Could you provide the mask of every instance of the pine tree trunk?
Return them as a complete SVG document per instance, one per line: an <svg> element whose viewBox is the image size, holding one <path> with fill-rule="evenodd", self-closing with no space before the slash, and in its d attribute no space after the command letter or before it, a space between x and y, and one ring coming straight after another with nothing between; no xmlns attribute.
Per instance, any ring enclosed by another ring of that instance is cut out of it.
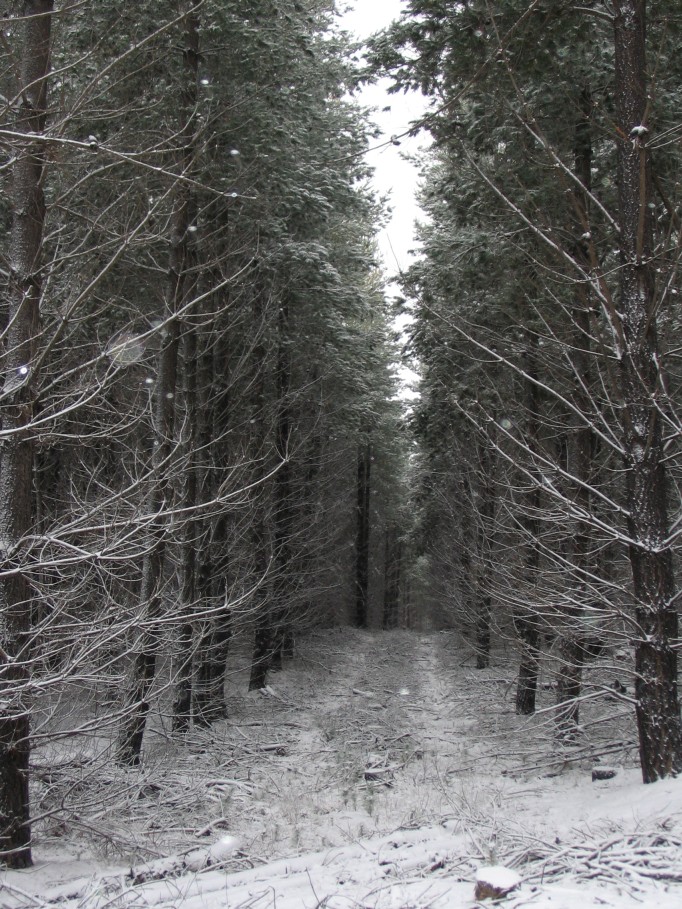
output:
<svg viewBox="0 0 682 909"><path fill-rule="evenodd" d="M292 637L293 608L296 580L294 576L292 562L293 510L292 475L290 456L290 447L292 431L290 362L289 357L290 342L288 302L285 297L280 304L278 321L277 388L276 442L275 449L279 464L274 480L273 532L274 550L274 574L272 586L274 629L272 669L281 669L285 650L285 642Z"/></svg>
<svg viewBox="0 0 682 909"><path fill-rule="evenodd" d="M226 616L223 620L211 620L198 644L201 658L197 668L194 696L194 721L201 726L209 726L218 720L223 719L228 715L224 692L226 667L231 633L229 620Z"/></svg>
<svg viewBox="0 0 682 909"><path fill-rule="evenodd" d="M618 136L618 180L620 235L620 310L622 314L622 336L616 339L620 347L621 380L628 519L629 555L632 570L638 637L636 644L636 709L643 780L647 783L682 771L682 736L677 681L677 658L674 646L678 636L677 593L672 561L661 416L664 382L660 373L657 335L655 274L652 261L651 170L648 150L645 0L614 0L615 76L616 121Z"/></svg>
<svg viewBox="0 0 682 909"><path fill-rule="evenodd" d="M393 629L400 626L400 599L402 555L402 542L399 535L399 529L394 523L385 528L385 570L383 618L383 629Z"/></svg>
<svg viewBox="0 0 682 909"><path fill-rule="evenodd" d="M140 619L136 624L139 633L133 647L131 671L125 702L125 714L120 728L116 755L119 763L132 766L139 764L146 720L149 708L149 694L155 676L157 655L161 631L159 624L163 608L164 586L164 567L167 543L168 523L166 513L172 501L172 488L168 462L172 455L179 328L176 319L171 319L167 325L163 346L158 361L156 386L154 393L154 439L152 459L152 490L147 502L150 518L147 550L144 558L139 600ZM173 279L179 275L173 270Z"/></svg>
<svg viewBox="0 0 682 909"><path fill-rule="evenodd" d="M33 413L36 376L31 373L39 331L41 286L41 257L45 216L43 189L44 161L41 143L28 141L18 146L12 172L11 198L12 218L10 230L8 316L2 370L5 376L1 414L4 437L0 457L0 698L0 860L13 869L31 866L29 811L29 705L25 688L30 672L31 592L25 576L16 570L20 560L19 546L31 525L33 501L32 481L35 455L30 425ZM15 132L28 136L41 134L45 128L47 82L50 60L51 23L54 3L49 0L33 0L22 5L24 37L17 97L21 98Z"/></svg>
<svg viewBox="0 0 682 909"><path fill-rule="evenodd" d="M359 446L357 461L357 486L355 561L355 626L359 628L366 628L368 623L369 558L370 522L371 460L371 446L369 442Z"/></svg>
<svg viewBox="0 0 682 909"><path fill-rule="evenodd" d="M267 686L267 678L271 663L273 646L273 628L267 609L264 596L261 600L261 613L257 621L248 691L261 690Z"/></svg>
<svg viewBox="0 0 682 909"><path fill-rule="evenodd" d="M179 662L175 682L175 696L173 708L173 731L182 734L189 730L191 721L194 628L192 617L197 601L197 551L199 536L199 521L196 516L196 507L198 502L197 453L199 411L197 393L197 358L196 325L186 325L183 341L183 360L184 394L186 436L183 442L184 455L182 503L185 514L179 557L180 571L180 607L184 616L178 636L178 652Z"/></svg>
<svg viewBox="0 0 682 909"><path fill-rule="evenodd" d="M493 526L495 514L494 459L490 445L479 445L479 480L480 498L477 537L477 567L475 612L476 620L475 629L476 669L488 668L490 661L492 602L489 579L491 568Z"/></svg>
<svg viewBox="0 0 682 909"><path fill-rule="evenodd" d="M480 670L489 667L490 663L491 637L491 596L485 596L479 604L479 610L475 633L476 639L476 668Z"/></svg>
<svg viewBox="0 0 682 909"><path fill-rule="evenodd" d="M593 434L591 427L585 423L592 409L589 397L592 372L589 290L583 285L579 285L572 315L576 333L572 341L573 399L577 409L583 416L573 430L567 447L568 455L567 471L573 479L573 499L577 512L574 537L570 543L572 563L575 567L575 578L564 614L565 621L561 633L560 659L557 688L557 727L560 735L570 734L578 727L584 653L582 625L585 601L590 599L587 591L590 560L591 530L585 517L591 513L592 503L591 497ZM578 105L580 113L575 128L574 170L581 186L573 190L573 200L576 238L574 256L586 273L590 270L590 238L589 195L591 191L592 141L591 128L592 102L589 88L581 91Z"/></svg>
<svg viewBox="0 0 682 909"><path fill-rule="evenodd" d="M255 595L255 610L257 616L249 687L249 691L264 689L267 684L267 678L271 663L274 637L272 617L268 602L268 541L265 523L265 515L261 507L253 526L252 536L255 558L255 567L258 586Z"/></svg>
<svg viewBox="0 0 682 909"><path fill-rule="evenodd" d="M523 612L514 616L514 623L520 644L521 656L517 685L515 710L518 715L532 715L535 711L539 666L539 641L538 618L534 613L540 606L534 602L528 604ZM539 518L541 499L541 479L537 477L529 494L524 522L527 538L525 564L527 589L533 592L533 600L536 599L537 584L540 565L540 548L539 541L540 527ZM538 444L540 402L536 383L537 371L535 354L531 350L527 369L530 379L526 385L527 429L530 447L533 452Z"/></svg>
<svg viewBox="0 0 682 909"><path fill-rule="evenodd" d="M130 679L125 699L124 715L119 732L116 754L118 763L133 766L139 764L149 705L149 696L155 676L161 629L159 622L163 609L164 587L164 568L169 529L167 513L173 498L171 459L173 451L179 340L180 335L178 319L189 290L187 273L189 252L188 229L190 225L191 199L186 183L179 182L175 190L176 198L171 223L171 245L163 341L158 361L156 385L154 391L154 416L151 491L147 504L150 517L149 540L144 560L139 601L140 619L137 625L140 632L133 647ZM181 162L183 173L191 169L196 108L198 60L198 18L188 11L185 20L185 46L183 54L186 80L182 107L185 118L180 134L184 144Z"/></svg>
<svg viewBox="0 0 682 909"><path fill-rule="evenodd" d="M188 732L191 726L193 666L192 654L194 638L194 625L189 621L185 621L180 627L178 637L179 664L175 676L175 694L173 704L172 731L181 735Z"/></svg>
<svg viewBox="0 0 682 909"><path fill-rule="evenodd" d="M320 523L322 519L322 511L320 505L320 487L318 481L322 466L323 444L322 432L317 428L322 419L324 405L320 401L309 407L308 418L313 429L304 441L305 449L300 452L299 460L301 481L300 493L296 497L299 516L297 526L305 529L295 553L293 572L297 580L298 612L300 616L314 615L318 606L314 585L311 583L315 566L314 552L317 548L317 541L322 530ZM320 386L319 369L315 365L307 382L310 387ZM289 648L292 657L295 644L295 637L292 630L289 640L285 639L285 648Z"/></svg>
<svg viewBox="0 0 682 909"><path fill-rule="evenodd" d="M227 604L230 571L228 543L230 539L228 529L233 516L229 510L224 510L205 525L198 544L199 554L197 597L202 606L210 604L215 613L201 623L197 633L193 702L194 722L205 727L226 717L225 682L229 644L232 632L230 615ZM229 460L229 451L223 441L230 425L231 415L229 389L231 379L226 337L221 343L210 337L199 359L198 391L200 403L199 432L199 455L202 461L200 501L206 503L214 500L217 492L217 473ZM219 391L220 381L225 386Z"/></svg>
<svg viewBox="0 0 682 909"><path fill-rule="evenodd" d="M194 681L193 704L194 720L198 725L207 726L228 716L225 695L225 688L228 652L232 634L231 619L228 604L229 587L227 558L224 554L218 559L218 553L223 553L228 539L227 529L229 516L224 512L215 523L210 538L202 538L201 553L198 581L198 598L202 604L210 603L217 613L202 623L196 650L196 671ZM206 492L213 487L209 484Z"/></svg>
<svg viewBox="0 0 682 909"><path fill-rule="evenodd" d="M267 361L267 352L264 337L259 334L259 341L254 345L253 360L256 375L254 385L254 436L252 443L254 458L259 464L260 475L253 499L254 515L251 534L256 586L254 597L254 610L256 617L256 624L249 685L249 691L265 689L272 658L274 638L274 618L268 591L270 579L271 543L268 531L270 497L266 479L268 463L268 436L265 407L265 365ZM259 294L254 301L254 327L256 332L262 332L266 321L265 303Z"/></svg>

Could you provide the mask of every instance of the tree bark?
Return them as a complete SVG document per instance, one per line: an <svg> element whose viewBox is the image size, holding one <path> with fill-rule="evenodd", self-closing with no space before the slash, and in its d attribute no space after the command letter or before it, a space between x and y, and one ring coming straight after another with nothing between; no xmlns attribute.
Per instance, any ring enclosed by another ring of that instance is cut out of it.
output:
<svg viewBox="0 0 682 909"><path fill-rule="evenodd" d="M228 651L232 635L232 628L228 602L229 589L227 556L223 551L228 540L227 528L229 515L224 512L201 539L200 566L198 576L198 599L204 604L209 602L217 613L202 623L196 648L196 668L194 680L193 703L194 722L202 726L207 726L227 716L227 706L225 698L225 687ZM213 484L208 484L207 491L212 489Z"/></svg>
<svg viewBox="0 0 682 909"><path fill-rule="evenodd" d="M517 613L513 618L521 649L521 657L517 684L515 709L518 715L532 715L535 711L539 666L539 633L537 611L539 604L527 605L525 611ZM528 496L527 511L524 521L527 538L525 565L527 587L529 591L536 591L540 566L540 549L539 540L540 528L539 515L541 503L541 477L535 477L532 488ZM530 379L526 386L527 430L530 448L534 452L538 444L540 406L538 390L536 383L537 371L535 352L531 350L527 369Z"/></svg>
<svg viewBox="0 0 682 909"><path fill-rule="evenodd" d="M230 586L230 533L233 517L231 510L225 509L205 525L199 543L198 598L202 604L210 603L217 612L201 623L196 646L193 709L194 722L205 727L226 717L225 682L228 651L232 633L228 601ZM202 463L200 502L210 502L215 498L218 487L217 474L229 462L230 446L224 442L231 423L230 388L231 374L228 350L229 344L224 334L217 340L210 336L199 360L199 389L201 414L199 418L199 450Z"/></svg>
<svg viewBox="0 0 682 909"><path fill-rule="evenodd" d="M39 334L41 283L41 256L45 217L43 148L40 142L28 139L45 131L47 80L50 64L51 24L54 4L49 0L33 0L22 5L24 36L18 87L21 100L15 130L28 138L17 149L12 174L8 317L5 351L2 364L5 377L1 413L4 438L0 458L0 700L0 858L8 867L19 868L31 866L29 811L29 705L25 686L30 676L31 593L26 577L21 573L20 542L31 526L33 499L32 481L35 455L30 426L33 414L36 376L31 372Z"/></svg>
<svg viewBox="0 0 682 909"><path fill-rule="evenodd" d="M486 443L479 444L478 471L479 475L478 482L480 493L478 514L477 545L476 596L475 609L476 622L475 629L476 669L488 668L490 663L492 605L489 579L491 568L492 540L495 513L494 458L491 449Z"/></svg>
<svg viewBox="0 0 682 909"><path fill-rule="evenodd" d="M180 607L183 614L178 637L178 650L179 662L175 683L175 696L173 708L173 731L182 735L189 730L191 722L194 628L192 617L197 601L197 552L200 535L200 522L195 515L198 502L198 456L197 452L199 411L197 393L197 327L191 324L186 326L183 339L183 361L185 428L186 435L183 441L184 456L182 501L185 514L179 557L180 573Z"/></svg>
<svg viewBox="0 0 682 909"><path fill-rule="evenodd" d="M266 320L266 302L259 294L254 301L254 329L258 339L253 349L254 383L254 436L252 442L254 460L259 464L259 476L253 499L254 515L251 532L256 588L254 596L254 610L256 621L249 687L249 691L265 688L272 658L274 638L274 618L268 593L271 556L271 543L269 531L269 512L270 498L266 480L268 461L268 441L269 435L266 423L266 410L265 365L267 361L267 350L263 333Z"/></svg>
<svg viewBox="0 0 682 909"><path fill-rule="evenodd" d="M175 407L180 332L179 316L188 294L188 260L189 252L188 229L190 225L191 199L187 185L180 181L176 189L176 199L171 222L171 244L163 340L157 368L157 378L154 394L154 417L151 490L147 504L150 517L149 542L144 560L139 601L140 606L139 633L133 651L130 681L125 701L124 716L119 733L116 755L118 763L134 766L140 762L143 737L149 708L149 696L155 675L160 632L159 621L163 608L164 568L169 524L166 512L172 502L173 494L170 462L174 445ZM182 173L191 169L194 153L193 144L196 110L199 39L197 15L191 11L194 4L183 4L186 8L184 61L185 69L185 83L182 108L185 117L181 132L184 147L180 162Z"/></svg>
<svg viewBox="0 0 682 909"><path fill-rule="evenodd" d="M590 568L591 531L587 519L592 507L591 485L592 471L593 433L587 421L591 409L589 397L592 373L589 290L583 285L578 285L576 301L572 311L574 336L572 340L573 399L581 416L571 433L567 448L567 471L573 479L573 500L577 513L573 522L575 529L570 545L570 554L575 570L575 581L570 592L570 604L564 608L564 622L561 631L560 662L557 687L557 728L560 735L573 733L578 725L584 656L584 605L589 598L587 578ZM575 127L574 172L581 185L573 190L574 228L576 236L574 256L586 273L590 270L589 244L591 240L589 195L591 191L592 141L592 103L590 91L586 86L581 92L578 102L579 114Z"/></svg>
<svg viewBox="0 0 682 909"><path fill-rule="evenodd" d="M198 647L201 657L196 674L196 683L194 695L194 722L202 726L208 726L220 719L224 719L228 715L224 692L226 667L231 633L229 618L227 617L211 620L200 641Z"/></svg>
<svg viewBox="0 0 682 909"><path fill-rule="evenodd" d="M371 444L367 442L359 446L357 458L357 485L355 560L355 627L366 628L368 623L369 558L370 522L371 464Z"/></svg>
<svg viewBox="0 0 682 909"><path fill-rule="evenodd" d="M295 581L293 569L292 541L293 533L293 502L290 446L292 433L291 394L291 381L289 313L288 302L285 295L280 304L278 322L278 345L276 386L277 390L276 439L275 449L279 465L274 481L273 532L274 554L274 574L272 588L272 597L274 605L274 631L272 669L281 669L287 643L292 637L293 606L295 598Z"/></svg>
<svg viewBox="0 0 682 909"><path fill-rule="evenodd" d="M651 171L648 147L648 111L646 69L646 0L614 0L615 90L617 130L620 249L620 310L622 314L622 337L615 340L619 344L623 417L623 445L626 473L627 523L638 635L636 643L636 710L643 781L647 783L682 771L682 737L677 681L677 656L672 644L678 637L676 594L667 508L666 472L662 439L661 403L665 393L660 371L657 334L655 273L652 260Z"/></svg>
<svg viewBox="0 0 682 909"><path fill-rule="evenodd" d="M400 538L400 531L398 526L390 523L385 532L385 548L383 622L383 629L394 629L400 626L400 602L402 555L403 544Z"/></svg>

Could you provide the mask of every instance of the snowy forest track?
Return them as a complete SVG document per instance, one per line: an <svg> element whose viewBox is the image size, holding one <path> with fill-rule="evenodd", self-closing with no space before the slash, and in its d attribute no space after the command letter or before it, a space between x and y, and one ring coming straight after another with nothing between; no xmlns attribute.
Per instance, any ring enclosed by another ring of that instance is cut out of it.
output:
<svg viewBox="0 0 682 909"><path fill-rule="evenodd" d="M474 671L466 643L453 633L377 632L336 628L314 630L300 640L297 655L262 691L248 692L249 641L237 639L229 657L228 718L208 730L194 729L183 741L168 734L169 718L157 713L141 769L100 772L107 764L105 743L99 759L90 743L74 739L65 743L41 786L42 804L53 811L36 828L36 868L30 872L10 872L6 880L37 900L12 899L11 908L41 906L43 895L66 907L130 906L205 907L230 884L234 906L249 905L256 909L328 905L365 907L449 906L451 898L470 899L476 864L500 859L528 870L529 880L536 880L544 863L557 881L587 855L627 855L635 846L620 834L622 813L649 812L639 786L621 807L614 799L622 782L593 784L590 779L591 753L587 744L560 749L552 735L551 713L520 719L513 711L513 655L499 646L490 670ZM670 841L682 835L682 810L668 813L665 827L634 845L652 851L649 861L674 881L682 868L672 868ZM236 845L220 855L221 871L199 871L202 860L227 834ZM593 878L602 859L590 859ZM606 808L609 823L601 822L600 808ZM616 880L613 861L605 872Z"/></svg>

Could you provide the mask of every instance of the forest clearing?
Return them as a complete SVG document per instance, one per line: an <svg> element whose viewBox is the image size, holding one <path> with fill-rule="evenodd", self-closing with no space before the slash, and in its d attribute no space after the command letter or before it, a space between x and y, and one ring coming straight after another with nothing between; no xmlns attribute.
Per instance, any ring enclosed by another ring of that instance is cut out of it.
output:
<svg viewBox="0 0 682 909"><path fill-rule="evenodd" d="M513 708L514 665L507 647L495 647L491 669L475 671L473 650L454 633L370 632L337 628L313 631L302 640L298 659L274 675L267 691L247 693L248 652L238 644L229 668L229 717L204 733L196 731L182 744L174 740L162 708L151 721L154 731L142 769L112 772L105 735L73 737L36 751L36 812L47 814L35 829L35 868L0 875L0 902L6 909L164 907L178 909L316 909L474 908L475 873L480 866L503 865L515 869L523 883L502 905L548 909L593 907L678 909L682 888L682 782L673 779L644 788L638 778L636 735L630 705L614 698L589 700L607 684L614 666L610 657L592 665L586 684L583 729L572 745L557 744L551 712L520 719ZM542 674L542 707L552 704L552 665ZM593 769L615 769L613 779L592 781ZM214 867L201 867L212 848ZM224 855L215 845L230 837Z"/></svg>

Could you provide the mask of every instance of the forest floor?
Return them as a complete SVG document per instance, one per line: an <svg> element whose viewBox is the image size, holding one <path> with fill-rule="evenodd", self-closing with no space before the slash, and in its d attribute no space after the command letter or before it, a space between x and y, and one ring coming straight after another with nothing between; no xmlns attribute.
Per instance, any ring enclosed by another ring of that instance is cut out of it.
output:
<svg viewBox="0 0 682 909"><path fill-rule="evenodd" d="M588 673L581 734L572 742L558 745L554 732L550 675L543 676L540 709L531 719L514 715L515 654L497 647L490 670L476 671L466 645L454 633L380 632L335 629L314 631L300 641L298 656L261 692L246 693L248 655L245 641L233 647L228 719L207 732L194 730L183 744L164 733L164 717L155 716L141 770L112 770L100 730L95 738L79 735L35 749L33 810L44 818L35 824L34 869L0 873L1 909L140 909L151 906L172 909L464 909L476 906L475 883L484 866L515 868L521 883L500 903L509 909L571 909L593 907L677 909L682 905L682 780L668 780L644 787L640 781L630 703L603 694L614 677L606 664L594 664ZM613 779L592 782L594 767L617 769Z"/></svg>

